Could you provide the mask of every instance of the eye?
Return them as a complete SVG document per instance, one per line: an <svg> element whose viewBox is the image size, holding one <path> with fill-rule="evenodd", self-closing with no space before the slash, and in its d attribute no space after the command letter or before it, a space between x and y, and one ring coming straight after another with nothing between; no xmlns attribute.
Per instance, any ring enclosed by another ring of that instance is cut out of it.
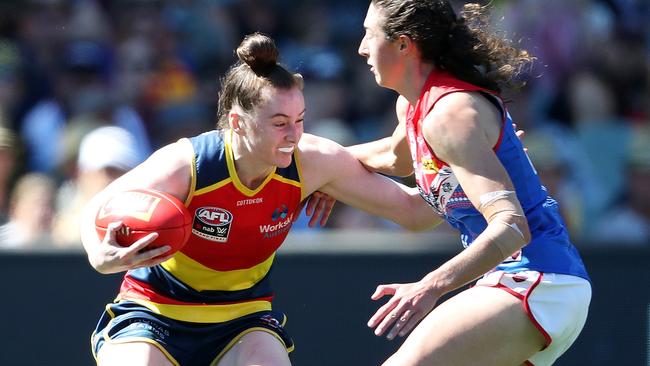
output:
<svg viewBox="0 0 650 366"><path fill-rule="evenodd" d="M303 123L304 122L304 118L302 119L300 119L295 122L297 123Z"/></svg>

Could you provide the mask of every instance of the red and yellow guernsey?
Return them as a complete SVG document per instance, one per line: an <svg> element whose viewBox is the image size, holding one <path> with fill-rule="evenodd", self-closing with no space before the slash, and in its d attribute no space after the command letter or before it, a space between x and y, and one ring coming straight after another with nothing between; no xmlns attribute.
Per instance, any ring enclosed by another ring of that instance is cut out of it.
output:
<svg viewBox="0 0 650 366"><path fill-rule="evenodd" d="M162 315L178 320L203 323L223 322L256 312L271 309L273 294L269 280L269 275L277 249L285 239L292 224L293 216L302 196L299 158L295 152L291 165L286 168L276 168L256 190L249 189L240 182L235 169L231 145L231 132L211 131L189 139L182 139L181 143L191 144L194 151L191 174L192 180L191 190L185 204L193 215L192 235L184 248L168 261L152 267L132 270L126 273L117 300L136 302Z"/></svg>

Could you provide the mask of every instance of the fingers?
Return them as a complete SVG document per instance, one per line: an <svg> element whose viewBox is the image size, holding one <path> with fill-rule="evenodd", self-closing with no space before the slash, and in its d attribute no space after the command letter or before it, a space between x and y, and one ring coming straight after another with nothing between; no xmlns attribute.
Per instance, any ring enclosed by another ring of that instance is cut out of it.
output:
<svg viewBox="0 0 650 366"><path fill-rule="evenodd" d="M406 317L404 313L408 310L409 303L403 301L398 303L392 309L382 320L380 324L375 328L375 334L379 336L385 333L389 328L393 327L387 335L388 340L392 340L401 328L403 323L409 320L409 317Z"/></svg>
<svg viewBox="0 0 650 366"><path fill-rule="evenodd" d="M107 227L106 233L103 241L105 242L112 243L116 243L116 233L121 229L123 225L122 221L116 221L108 224Z"/></svg>
<svg viewBox="0 0 650 366"><path fill-rule="evenodd" d="M305 215L309 216L313 216L317 202L319 198L318 192L314 192L305 200L306 202Z"/></svg>
<svg viewBox="0 0 650 366"><path fill-rule="evenodd" d="M158 237L158 233L153 232L141 238L133 243L128 247L127 248L127 253L137 253L143 250L144 249L152 242Z"/></svg>
<svg viewBox="0 0 650 366"><path fill-rule="evenodd" d="M525 136L525 131L523 130L517 130L517 125L514 123L512 123L512 126L515 131L516 135L517 136L519 140L523 142L523 140ZM524 145L524 151L527 152L528 150Z"/></svg>
<svg viewBox="0 0 650 366"><path fill-rule="evenodd" d="M302 201L299 204L295 211L292 222L293 220L294 224L298 219L302 210L309 199L310 198L307 198Z"/></svg>
<svg viewBox="0 0 650 366"><path fill-rule="evenodd" d="M410 332L417 323L419 319L416 319L413 315L415 311L408 308L395 318L394 325L386 337L390 340L394 339L398 335L402 337ZM407 307L405 306L400 309L403 310ZM397 308L395 311L398 312Z"/></svg>
<svg viewBox="0 0 650 366"><path fill-rule="evenodd" d="M320 226L323 227L325 226L330 216L334 206L336 202L336 200L328 196L327 195L327 199L323 200L321 200L322 209L320 211L322 212L320 222Z"/></svg>
<svg viewBox="0 0 650 366"><path fill-rule="evenodd" d="M397 306L398 302L390 300L388 302L378 309L376 313L371 317L367 324L371 328L377 327L374 332L377 336L382 335L385 329L384 322L388 316L389 319L390 315L394 308ZM391 319L388 320L392 323ZM393 318L397 316L392 316Z"/></svg>
<svg viewBox="0 0 650 366"><path fill-rule="evenodd" d="M305 201L305 215L310 217L308 224L309 227L314 227L318 225L322 227L326 225L334 206L336 200L330 196L324 193L316 191L309 196Z"/></svg>
<svg viewBox="0 0 650 366"><path fill-rule="evenodd" d="M379 285L371 296L372 301L373 300L377 300L382 297L386 295L391 295L395 294L396 289L396 285L394 284L390 284L392 285Z"/></svg>
<svg viewBox="0 0 650 366"><path fill-rule="evenodd" d="M309 222L308 223L309 228L310 227L315 227L317 222L319 221L319 217L320 213L316 207L317 206L314 202L311 215ZM316 200L313 198L311 199L309 204Z"/></svg>
<svg viewBox="0 0 650 366"><path fill-rule="evenodd" d="M320 217L321 217L326 213L323 210L323 205L324 201L327 196L319 192L314 192L311 196L308 204L306 210L306 214L311 217L307 225L310 227L314 227L318 222ZM329 216L329 213L326 214Z"/></svg>
<svg viewBox="0 0 650 366"><path fill-rule="evenodd" d="M408 334L412 331L422 318L424 316L420 313L413 312L409 310L408 310L403 317L406 317L405 323L401 328L399 332L399 336L402 337L406 336ZM406 313L410 313L407 316Z"/></svg>

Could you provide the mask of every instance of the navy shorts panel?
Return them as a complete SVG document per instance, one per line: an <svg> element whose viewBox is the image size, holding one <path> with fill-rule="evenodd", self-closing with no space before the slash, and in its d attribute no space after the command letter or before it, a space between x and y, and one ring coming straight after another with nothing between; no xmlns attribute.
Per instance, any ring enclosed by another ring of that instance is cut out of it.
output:
<svg viewBox="0 0 650 366"><path fill-rule="evenodd" d="M210 366L215 359L224 353L242 336L251 330L256 329L266 331L274 335L283 342L289 353L293 350L293 341L284 328L286 318L283 313L272 311L259 312L226 322L220 323L193 323L174 320L152 312L148 308L132 302L125 301L120 303L109 304L102 315L92 336L92 351L95 356L101 347L107 342L115 343L124 342L142 341L154 344L175 364L183 366Z"/></svg>

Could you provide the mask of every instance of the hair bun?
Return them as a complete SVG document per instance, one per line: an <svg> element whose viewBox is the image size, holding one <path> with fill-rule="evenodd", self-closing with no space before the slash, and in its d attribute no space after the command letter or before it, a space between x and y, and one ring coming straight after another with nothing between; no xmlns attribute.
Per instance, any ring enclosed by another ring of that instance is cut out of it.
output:
<svg viewBox="0 0 650 366"><path fill-rule="evenodd" d="M245 63L256 73L267 72L276 65L279 53L274 41L269 37L260 33L254 33L245 37L244 39L236 50L238 58Z"/></svg>

